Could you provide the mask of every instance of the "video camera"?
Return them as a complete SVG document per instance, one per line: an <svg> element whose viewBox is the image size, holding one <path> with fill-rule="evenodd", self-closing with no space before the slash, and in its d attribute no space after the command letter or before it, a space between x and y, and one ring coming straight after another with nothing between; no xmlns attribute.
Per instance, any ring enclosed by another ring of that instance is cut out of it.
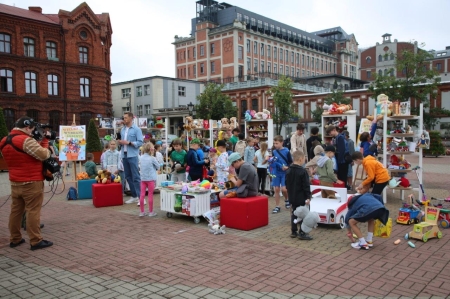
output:
<svg viewBox="0 0 450 299"><path fill-rule="evenodd" d="M56 138L56 132L51 130L48 132L50 132L50 136L46 134L44 132L46 128L52 129L52 126L48 124L37 123L33 132L32 133L34 139L39 141L40 139L41 141L44 136L48 139L53 140L57 139Z"/></svg>

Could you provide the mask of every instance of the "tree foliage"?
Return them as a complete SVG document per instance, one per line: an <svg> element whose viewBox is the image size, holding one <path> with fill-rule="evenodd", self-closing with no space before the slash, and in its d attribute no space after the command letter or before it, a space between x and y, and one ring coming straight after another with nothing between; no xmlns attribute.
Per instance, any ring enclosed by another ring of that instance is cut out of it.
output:
<svg viewBox="0 0 450 299"><path fill-rule="evenodd" d="M324 99L324 103L328 105L333 104L331 103L344 104L351 104L351 99L346 97L345 98L344 92L343 90L333 89L331 93L326 97ZM315 110L311 111L312 115L312 117L316 123L321 124L321 118L324 110L323 108L318 106Z"/></svg>
<svg viewBox="0 0 450 299"><path fill-rule="evenodd" d="M278 80L278 85L273 87L268 91L268 95L272 96L275 108L275 110L272 114L273 121L276 126L276 135L280 135L283 125L287 124L291 121L293 117L299 117L294 112L295 110L292 101L293 93L292 95L293 81L289 77L283 76Z"/></svg>
<svg viewBox="0 0 450 299"><path fill-rule="evenodd" d="M88 126L86 141L86 152L90 153L102 151L103 149L99 136L96 124L94 119L91 119Z"/></svg>
<svg viewBox="0 0 450 299"><path fill-rule="evenodd" d="M442 142L442 139L439 131L431 131L429 132L430 138L430 142L429 149L424 149L423 151L423 155L433 156L437 157L441 155L445 155L446 150Z"/></svg>
<svg viewBox="0 0 450 299"><path fill-rule="evenodd" d="M208 119L219 120L223 118L237 117L238 109L233 104L229 96L222 93L223 85L219 85L214 83L208 83L205 88L205 89L201 95L197 96L198 105L196 105L196 114L198 118L203 119Z"/></svg>

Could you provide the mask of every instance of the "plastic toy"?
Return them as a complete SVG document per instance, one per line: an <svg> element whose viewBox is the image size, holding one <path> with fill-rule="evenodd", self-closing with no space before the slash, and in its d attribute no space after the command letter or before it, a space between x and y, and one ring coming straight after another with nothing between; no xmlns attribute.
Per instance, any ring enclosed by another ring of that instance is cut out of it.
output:
<svg viewBox="0 0 450 299"><path fill-rule="evenodd" d="M414 204L414 199L412 193L408 198L409 200L409 204L404 203L404 207L400 208L398 216L396 222L401 224L405 224L409 225L413 223L419 223L419 221L421 210L417 207Z"/></svg>
<svg viewBox="0 0 450 299"><path fill-rule="evenodd" d="M442 233L439 229L438 225L438 221L440 210L439 208L431 207L427 206L425 209L425 221L414 225L414 229L404 237L407 239L418 239L424 241L422 242L426 242L431 238L438 238L438 239L442 238Z"/></svg>
<svg viewBox="0 0 450 299"><path fill-rule="evenodd" d="M310 186L312 194L316 190L331 190L336 192L336 199L324 198L321 196L321 192L316 192L312 197L310 204L310 210L318 213L320 218L320 223L323 224L339 225L343 229L345 228L345 224L344 220L348 210L347 203L349 198L354 195L347 195L347 188L338 188L322 186L312 185Z"/></svg>
<svg viewBox="0 0 450 299"><path fill-rule="evenodd" d="M415 248L416 247L415 244L410 241L408 241L408 245L412 248Z"/></svg>
<svg viewBox="0 0 450 299"><path fill-rule="evenodd" d="M394 245L397 245L401 243L401 241L402 240L398 239L394 242Z"/></svg>

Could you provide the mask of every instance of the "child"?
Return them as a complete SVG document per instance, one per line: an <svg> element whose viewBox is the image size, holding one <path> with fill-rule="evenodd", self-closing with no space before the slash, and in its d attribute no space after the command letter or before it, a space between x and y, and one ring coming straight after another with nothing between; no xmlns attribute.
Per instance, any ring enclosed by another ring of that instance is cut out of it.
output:
<svg viewBox="0 0 450 299"><path fill-rule="evenodd" d="M160 166L160 167L164 165L164 160L163 156L161 152L161 144L157 143L160 141L158 141L154 147L154 149L155 157L158 162Z"/></svg>
<svg viewBox="0 0 450 299"><path fill-rule="evenodd" d="M255 136L254 139L254 147L255 151L259 150L260 148L260 138L259 136Z"/></svg>
<svg viewBox="0 0 450 299"><path fill-rule="evenodd" d="M331 159L335 153L335 146L330 145L325 148L325 155L317 160L317 166L318 164L317 173L319 176L320 184L324 186L333 187L333 183L343 184L343 182L339 180L334 172L333 167L333 163ZM321 194L323 198L335 198L335 192L331 190L321 190Z"/></svg>
<svg viewBox="0 0 450 299"><path fill-rule="evenodd" d="M244 141L245 135L243 133L239 133L238 138L239 136L239 141L236 143L234 151L240 154L241 157L244 156L246 145L247 147L245 140Z"/></svg>
<svg viewBox="0 0 450 299"><path fill-rule="evenodd" d="M180 139L175 139L172 143L173 150L170 156L170 157L172 161L172 165L175 166L171 177L171 180L175 182L181 181L181 182L185 181L186 177L186 155L187 155L186 151L182 149L182 140Z"/></svg>
<svg viewBox="0 0 450 299"><path fill-rule="evenodd" d="M140 212L139 217L142 217L146 215L144 211L145 205L144 201L146 192L146 189L148 189L148 203L149 211L148 216L151 217L158 215L153 211L153 194L156 182L157 176L157 170L159 170L160 166L156 158L152 155L154 151L154 147L152 143L148 142L143 145L143 153L140 158L140 174L141 178L140 191L140 197L139 201L140 205Z"/></svg>
<svg viewBox="0 0 450 299"><path fill-rule="evenodd" d="M216 165L218 157L217 154L217 150L214 148L210 148L209 151L209 155L208 153L210 164L210 169L214 170L215 172L216 168Z"/></svg>
<svg viewBox="0 0 450 299"><path fill-rule="evenodd" d="M233 148L233 150L236 144L239 140L239 137L238 136L240 132L240 129L236 128L235 127L232 131L232 135L230 139L231 144L232 142Z"/></svg>
<svg viewBox="0 0 450 299"><path fill-rule="evenodd" d="M300 229L298 234L298 226L302 227L301 226L302 221L295 223L293 222L298 218L292 213L300 206L309 205L311 196L309 176L306 170L302 166L306 162L305 153L299 150L297 150L292 154L293 158L293 163L286 172L286 184L288 195L289 201L292 207L291 218L291 238L295 238L297 237L301 240L312 240L311 236Z"/></svg>
<svg viewBox="0 0 450 299"><path fill-rule="evenodd" d="M317 140L316 140L312 142L312 146L310 150L310 152L308 152L308 155L312 157L308 160L311 161L311 159L312 159L317 155L314 152L316 148L317 145L321 145L323 150L323 148L324 148L321 143Z"/></svg>
<svg viewBox="0 0 450 299"><path fill-rule="evenodd" d="M363 132L360 136L360 142L361 140L360 147L360 151L363 155L363 157L372 156L377 156L378 153L377 152L376 147L372 146L370 146L374 143L371 141L371 137L369 133L367 132Z"/></svg>
<svg viewBox="0 0 450 299"><path fill-rule="evenodd" d="M320 144L316 145L313 151L314 153L314 157L307 163L305 167L309 172L309 173L312 177L317 171L317 163L320 158L324 156L324 150L321 144ZM313 143L316 142L318 143L318 141L314 141Z"/></svg>
<svg viewBox="0 0 450 299"><path fill-rule="evenodd" d="M97 173L96 164L93 162L94 156L92 153L88 153L86 156L87 162L84 164L85 170L88 175L91 179L95 178L97 175Z"/></svg>
<svg viewBox="0 0 450 299"><path fill-rule="evenodd" d="M104 145L104 149L100 158L100 165L103 165L103 161L105 156L105 154L109 149L109 143L108 143Z"/></svg>
<svg viewBox="0 0 450 299"><path fill-rule="evenodd" d="M352 154L352 158L355 164L360 165L362 164L365 172L367 173L367 178L355 189L360 193L364 193L368 191L371 185L373 185L372 193L381 195L383 190L388 183L390 178L389 173L382 163L378 161L375 157L369 155L364 158L362 152L356 152Z"/></svg>
<svg viewBox="0 0 450 299"><path fill-rule="evenodd" d="M336 158L337 166L337 176L340 181L347 182L347 178L349 165L352 162L347 160L346 156L351 161L351 156L349 156L348 144L344 134L339 134L336 127L332 125L327 127L326 131L326 135L334 137L335 144L337 152Z"/></svg>
<svg viewBox="0 0 450 299"><path fill-rule="evenodd" d="M111 140L109 143L109 150L106 151L102 154L103 158L102 165L102 169L107 169L108 166L114 166L117 168L119 164L120 156L119 150L118 152L117 149L117 144L115 140ZM112 172L114 172L118 169L116 169Z"/></svg>
<svg viewBox="0 0 450 299"><path fill-rule="evenodd" d="M223 183L227 181L228 181L229 170L228 159L228 155L226 151L226 145L224 140L218 140L216 144L217 150L221 153L217 160L216 165L215 163L216 168L216 172L217 178L219 183Z"/></svg>
<svg viewBox="0 0 450 299"><path fill-rule="evenodd" d="M275 214L280 212L280 187L285 199L285 206L288 210L290 207L285 181L286 170L290 167L289 166L292 162L292 158L289 150L283 147L283 142L284 140L282 136L278 135L279 136L275 136L273 144L274 146L273 156L277 159L273 168L273 175L275 175L272 181L272 185L274 188L274 193L276 206L271 213Z"/></svg>
<svg viewBox="0 0 450 299"><path fill-rule="evenodd" d="M244 155L244 162L246 162L252 165L254 165L255 152L254 143L254 139L250 137L247 140L247 147L245 148Z"/></svg>
<svg viewBox="0 0 450 299"><path fill-rule="evenodd" d="M319 128L317 127L312 127L310 132L311 136L307 139L306 143L308 155L308 159L309 161L314 158L313 150L315 149L313 142L317 141L317 142L321 143L322 141L318 134L319 132Z"/></svg>
<svg viewBox="0 0 450 299"><path fill-rule="evenodd" d="M198 154L198 152L200 144L200 140L196 138L191 140L190 144L190 148L186 156L186 162L189 167L189 173L190 179L191 181L202 180L204 175L203 170L203 165L204 167L206 161L205 160L200 158Z"/></svg>
<svg viewBox="0 0 450 299"><path fill-rule="evenodd" d="M260 145L261 147L255 154L254 162L257 162L257 170L259 191L261 194L265 194L265 187L267 175L267 169L268 165L267 162L269 158L268 147L267 143L263 141Z"/></svg>

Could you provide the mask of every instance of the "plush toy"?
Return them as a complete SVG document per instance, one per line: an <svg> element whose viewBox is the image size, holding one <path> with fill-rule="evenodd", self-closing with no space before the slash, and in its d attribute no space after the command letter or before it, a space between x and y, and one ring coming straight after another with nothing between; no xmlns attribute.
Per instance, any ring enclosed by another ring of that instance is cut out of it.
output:
<svg viewBox="0 0 450 299"><path fill-rule="evenodd" d="M310 211L309 210L306 206L300 206L296 208L297 209L293 211L293 214L298 218L293 220L294 224L296 224L303 220Z"/></svg>
<svg viewBox="0 0 450 299"><path fill-rule="evenodd" d="M192 124L192 129L198 129L199 127L199 120L197 119L193 119Z"/></svg>
<svg viewBox="0 0 450 299"><path fill-rule="evenodd" d="M251 121L252 118L249 110L247 110L244 117L245 119L245 121Z"/></svg>
<svg viewBox="0 0 450 299"><path fill-rule="evenodd" d="M383 122L382 120L378 120L376 124L372 124L376 126L375 134L373 138L374 143L378 144L377 143L382 141L383 137Z"/></svg>
<svg viewBox="0 0 450 299"><path fill-rule="evenodd" d="M265 109L263 109L263 119L269 119L271 118L271 114L269 110Z"/></svg>
<svg viewBox="0 0 450 299"><path fill-rule="evenodd" d="M204 180L198 185L201 187L207 189L211 189L211 185L210 181L206 180Z"/></svg>
<svg viewBox="0 0 450 299"><path fill-rule="evenodd" d="M114 179L114 183L121 183L121 177L118 175L116 175Z"/></svg>
<svg viewBox="0 0 450 299"><path fill-rule="evenodd" d="M408 179L404 177L402 177L401 179L400 177L399 184L400 186L404 188L407 188L411 186L411 185Z"/></svg>
<svg viewBox="0 0 450 299"><path fill-rule="evenodd" d="M343 129L347 128L347 119L345 118L341 118L341 120L339 120L338 128Z"/></svg>
<svg viewBox="0 0 450 299"><path fill-rule="evenodd" d="M237 127L237 118L235 117L231 117L230 120L230 126L232 129Z"/></svg>
<svg viewBox="0 0 450 299"><path fill-rule="evenodd" d="M193 120L191 116L187 116L185 120L185 124L183 126L184 129L189 132L190 131L192 130L193 122Z"/></svg>
<svg viewBox="0 0 450 299"><path fill-rule="evenodd" d="M375 118L378 120L382 120L384 116L385 112L385 107L387 107L387 115L391 117L394 108L392 102L389 101L387 96L385 94L381 94L377 96L376 111L376 116L370 115L366 116L367 119L371 121Z"/></svg>
<svg viewBox="0 0 450 299"><path fill-rule="evenodd" d="M255 110L250 110L250 114L252 118L255 118L256 112Z"/></svg>
<svg viewBox="0 0 450 299"><path fill-rule="evenodd" d="M342 114L348 111L352 110L352 106L348 104L339 104L341 105L337 105L336 112L337 110L337 114Z"/></svg>
<svg viewBox="0 0 450 299"><path fill-rule="evenodd" d="M179 170L182 166L179 162L175 161L172 166L171 171L171 173L174 173Z"/></svg>
<svg viewBox="0 0 450 299"><path fill-rule="evenodd" d="M301 229L304 233L308 233L312 231L312 229L317 227L317 225L320 221L320 218L317 212L310 212L309 208L305 206L300 206L292 213L298 218L294 220L295 225L301 221L302 221L301 228Z"/></svg>
<svg viewBox="0 0 450 299"><path fill-rule="evenodd" d="M209 129L209 120L203 120L203 128L205 129Z"/></svg>
<svg viewBox="0 0 450 299"><path fill-rule="evenodd" d="M225 234L225 225L220 226L218 220L216 220L212 223L210 223L208 224L209 232L215 235Z"/></svg>
<svg viewBox="0 0 450 299"><path fill-rule="evenodd" d="M259 119L257 120L263 119L263 112L258 112L256 113L255 114L255 119Z"/></svg>
<svg viewBox="0 0 450 299"><path fill-rule="evenodd" d="M220 130L222 127L222 122L223 121L219 120L217 122L217 126Z"/></svg>
<svg viewBox="0 0 450 299"><path fill-rule="evenodd" d="M111 183L111 172L110 172L106 170L99 170L97 174L98 174L95 178L95 180L99 183L106 184Z"/></svg>
<svg viewBox="0 0 450 299"><path fill-rule="evenodd" d="M228 130L230 127L229 123L227 118L222 118L221 121L222 125L222 129Z"/></svg>
<svg viewBox="0 0 450 299"><path fill-rule="evenodd" d="M162 117L157 117L157 120L155 126L157 128L164 128L164 124L162 120Z"/></svg>
<svg viewBox="0 0 450 299"><path fill-rule="evenodd" d="M393 178L389 181L389 185L392 189L393 188L397 187L400 183L400 182Z"/></svg>

